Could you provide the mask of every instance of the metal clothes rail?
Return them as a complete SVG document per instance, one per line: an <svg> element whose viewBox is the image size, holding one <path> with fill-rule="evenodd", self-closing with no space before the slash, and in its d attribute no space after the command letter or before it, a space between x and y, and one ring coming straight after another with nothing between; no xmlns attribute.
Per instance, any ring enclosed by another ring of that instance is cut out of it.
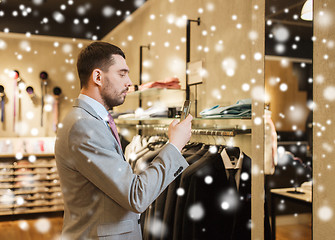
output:
<svg viewBox="0 0 335 240"><path fill-rule="evenodd" d="M229 136L231 137L242 134L249 134L251 133L251 129L239 129L235 128L219 129L212 129L196 128L192 128L191 132L195 135L202 135L221 136ZM167 132L169 128L165 125L143 124L145 125L136 125L136 128L141 129L151 129L157 131Z"/></svg>

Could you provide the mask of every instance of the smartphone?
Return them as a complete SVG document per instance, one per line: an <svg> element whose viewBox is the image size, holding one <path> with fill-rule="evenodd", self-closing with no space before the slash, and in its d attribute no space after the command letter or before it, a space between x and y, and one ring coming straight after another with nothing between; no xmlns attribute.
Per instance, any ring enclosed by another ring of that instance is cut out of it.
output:
<svg viewBox="0 0 335 240"><path fill-rule="evenodd" d="M191 101L190 100L186 100L184 103L181 114L180 121L184 120L188 115L190 111L191 103Z"/></svg>

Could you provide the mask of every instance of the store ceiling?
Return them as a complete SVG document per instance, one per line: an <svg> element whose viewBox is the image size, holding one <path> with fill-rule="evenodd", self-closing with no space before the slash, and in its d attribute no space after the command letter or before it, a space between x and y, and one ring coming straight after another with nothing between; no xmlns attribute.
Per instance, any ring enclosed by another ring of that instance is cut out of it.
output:
<svg viewBox="0 0 335 240"><path fill-rule="evenodd" d="M147 0L56 0L0 0L0 31L7 31L15 33L25 33L29 32L33 34L54 36L87 39L101 39L130 14L143 4Z"/></svg>
<svg viewBox="0 0 335 240"><path fill-rule="evenodd" d="M7 31L17 33L25 33L29 32L32 34L89 39L101 39L130 14L147 1L145 0L45 0L0 0L0 31ZM282 23L290 26L291 31L297 30L301 32L301 28L312 29L312 23L301 20L300 17L294 20L294 15L300 16L301 9L305 0L266 0L266 19L270 19L275 23Z"/></svg>

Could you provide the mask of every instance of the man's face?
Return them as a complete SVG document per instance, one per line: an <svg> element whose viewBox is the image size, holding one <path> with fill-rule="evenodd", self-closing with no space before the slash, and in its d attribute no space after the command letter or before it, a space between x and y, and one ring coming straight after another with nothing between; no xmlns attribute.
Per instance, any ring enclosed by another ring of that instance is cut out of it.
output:
<svg viewBox="0 0 335 240"><path fill-rule="evenodd" d="M119 55L113 55L115 63L109 67L108 72L103 72L103 78L104 78L101 91L101 96L105 106L109 109L113 108L115 106L121 105L125 100L126 94L128 90L132 83L128 75L129 69L124 58Z"/></svg>

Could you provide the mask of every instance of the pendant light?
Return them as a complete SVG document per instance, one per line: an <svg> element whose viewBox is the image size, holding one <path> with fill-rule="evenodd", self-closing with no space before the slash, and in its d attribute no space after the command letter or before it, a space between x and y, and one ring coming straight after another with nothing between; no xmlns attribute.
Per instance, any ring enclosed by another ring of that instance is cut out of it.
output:
<svg viewBox="0 0 335 240"><path fill-rule="evenodd" d="M301 15L301 19L308 21L312 21L313 19L313 0L307 0L304 4L302 8Z"/></svg>

